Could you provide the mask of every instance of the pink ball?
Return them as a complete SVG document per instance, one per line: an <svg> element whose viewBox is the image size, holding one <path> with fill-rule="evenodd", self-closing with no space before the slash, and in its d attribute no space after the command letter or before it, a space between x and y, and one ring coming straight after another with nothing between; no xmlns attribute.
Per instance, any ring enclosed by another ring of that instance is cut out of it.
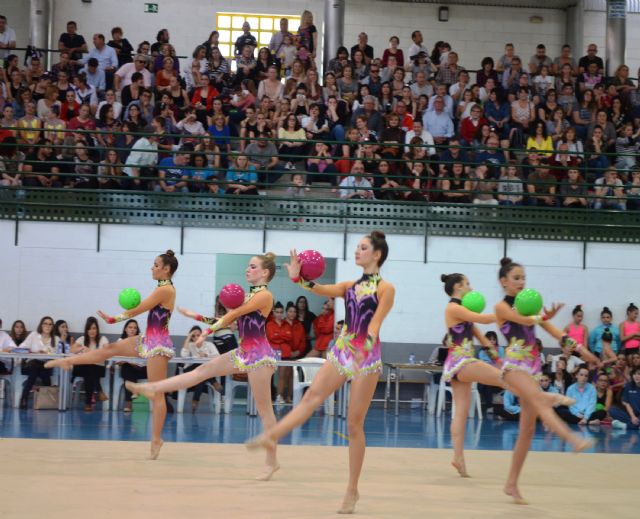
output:
<svg viewBox="0 0 640 519"><path fill-rule="evenodd" d="M300 274L302 278L308 281L314 280L322 276L325 270L325 260L320 252L313 250L304 250L298 254L298 259L301 264Z"/></svg>
<svg viewBox="0 0 640 519"><path fill-rule="evenodd" d="M234 309L242 305L244 301L245 297L245 293L244 289L240 286L236 284L231 283L224 286L221 290L219 294L219 298L220 302L225 308L230 309Z"/></svg>

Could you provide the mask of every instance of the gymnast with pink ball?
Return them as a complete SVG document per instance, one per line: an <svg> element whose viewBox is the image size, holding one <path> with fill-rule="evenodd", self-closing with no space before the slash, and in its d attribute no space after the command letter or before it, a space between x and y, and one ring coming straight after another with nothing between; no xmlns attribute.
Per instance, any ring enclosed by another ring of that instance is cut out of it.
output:
<svg viewBox="0 0 640 519"><path fill-rule="evenodd" d="M197 347L201 345L207 336L237 320L240 340L239 347L207 362L192 371L175 376L157 383L153 382L138 384L127 381L126 386L133 394L142 394L151 399L162 393L167 393L194 386L201 382L211 378L241 373L247 373L250 386L262 424L265 430L272 428L276 422L271 399L271 381L276 365L276 354L267 339L265 329L266 321L273 307L273 297L267 286L276 273L275 255L271 253L251 257L244 276L250 285L250 292L245 296L243 289L237 285L227 285L220 291L220 302L230 311L218 319L208 318L187 309L177 308L184 315L210 325L196 342ZM268 481L280 467L276 455L276 443L266 448L266 468L255 479Z"/></svg>

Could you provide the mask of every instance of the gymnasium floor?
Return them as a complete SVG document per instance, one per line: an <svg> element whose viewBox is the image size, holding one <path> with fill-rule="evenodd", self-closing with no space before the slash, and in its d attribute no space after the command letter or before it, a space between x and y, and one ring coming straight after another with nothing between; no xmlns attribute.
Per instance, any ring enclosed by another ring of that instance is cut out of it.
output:
<svg viewBox="0 0 640 519"><path fill-rule="evenodd" d="M256 482L253 478L261 469L262 455L247 452L241 444L260 429L258 418L247 417L240 405L229 415L194 414L169 415L164 436L166 443L158 461L148 461L149 413L87 413L77 409L66 412L4 409L0 416L0 518L80 517L163 518L201 517L248 518L306 518L335 517L347 476L346 421L318 414L284 441L279 455L282 468L271 482ZM366 422L368 449L360 489L359 517L385 518L460 517L470 518L609 517L617 519L637 517L636 501L640 438L638 431L619 432L606 427L583 428L583 433L598 440L593 451L578 456L565 452L566 446L539 427L523 474L521 489L531 506L515 506L501 491L518 425L490 419L468 421L466 437L467 463L472 479L460 479L450 466L449 417L436 418L405 407L397 418L374 403Z"/></svg>

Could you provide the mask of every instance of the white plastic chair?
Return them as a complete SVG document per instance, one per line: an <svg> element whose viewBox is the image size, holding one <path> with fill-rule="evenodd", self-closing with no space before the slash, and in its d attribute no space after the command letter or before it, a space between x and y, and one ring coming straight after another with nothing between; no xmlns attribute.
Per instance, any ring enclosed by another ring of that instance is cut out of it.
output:
<svg viewBox="0 0 640 519"><path fill-rule="evenodd" d="M452 399L452 415L455 411L455 401L453 398L453 393L450 385L445 382L444 377L441 377L438 392L436 407L436 412L437 416L441 415L445 407L446 399L446 394L450 392ZM480 395L477 388L477 383L472 383L471 396L471 403L468 417L473 418L475 414L477 410L479 420L483 420Z"/></svg>
<svg viewBox="0 0 640 519"><path fill-rule="evenodd" d="M252 413L253 406L251 400L252 398L250 388L248 382L233 380L233 376L230 375L225 377L224 413L229 415L232 411L236 390L241 387L246 387L247 391L247 397L246 401L247 411L250 414L255 414L255 412Z"/></svg>
<svg viewBox="0 0 640 519"><path fill-rule="evenodd" d="M313 379L320 369L323 364L326 360L322 358L312 358L304 358L297 360L303 365L295 366L293 380L293 406L297 405L302 398L305 388L310 387ZM324 408L326 415L334 416L334 396L332 393L324 403Z"/></svg>

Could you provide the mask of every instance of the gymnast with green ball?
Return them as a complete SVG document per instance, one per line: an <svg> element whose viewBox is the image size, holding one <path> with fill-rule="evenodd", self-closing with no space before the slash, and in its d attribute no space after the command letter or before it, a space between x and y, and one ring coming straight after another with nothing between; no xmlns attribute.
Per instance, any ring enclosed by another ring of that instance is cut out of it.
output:
<svg viewBox="0 0 640 519"><path fill-rule="evenodd" d="M113 324L136 316L148 311L146 334L134 336L92 351L60 359L49 361L44 366L48 368L59 367L68 370L74 365L99 363L116 356L129 357L137 357L147 359L147 373L149 382L162 380L166 378L169 359L175 355L175 349L169 334L169 321L175 305L176 292L171 279L178 267L178 262L173 251L169 250L155 258L151 271L153 279L157 281L157 286L150 296L141 302L138 292L128 288L121 292L119 299L122 306L128 309L114 318L98 310L98 315L108 323ZM166 415L166 404L164 395L159 394L152 399L153 409L153 427L150 451L150 459L157 459L163 443L161 435Z"/></svg>

